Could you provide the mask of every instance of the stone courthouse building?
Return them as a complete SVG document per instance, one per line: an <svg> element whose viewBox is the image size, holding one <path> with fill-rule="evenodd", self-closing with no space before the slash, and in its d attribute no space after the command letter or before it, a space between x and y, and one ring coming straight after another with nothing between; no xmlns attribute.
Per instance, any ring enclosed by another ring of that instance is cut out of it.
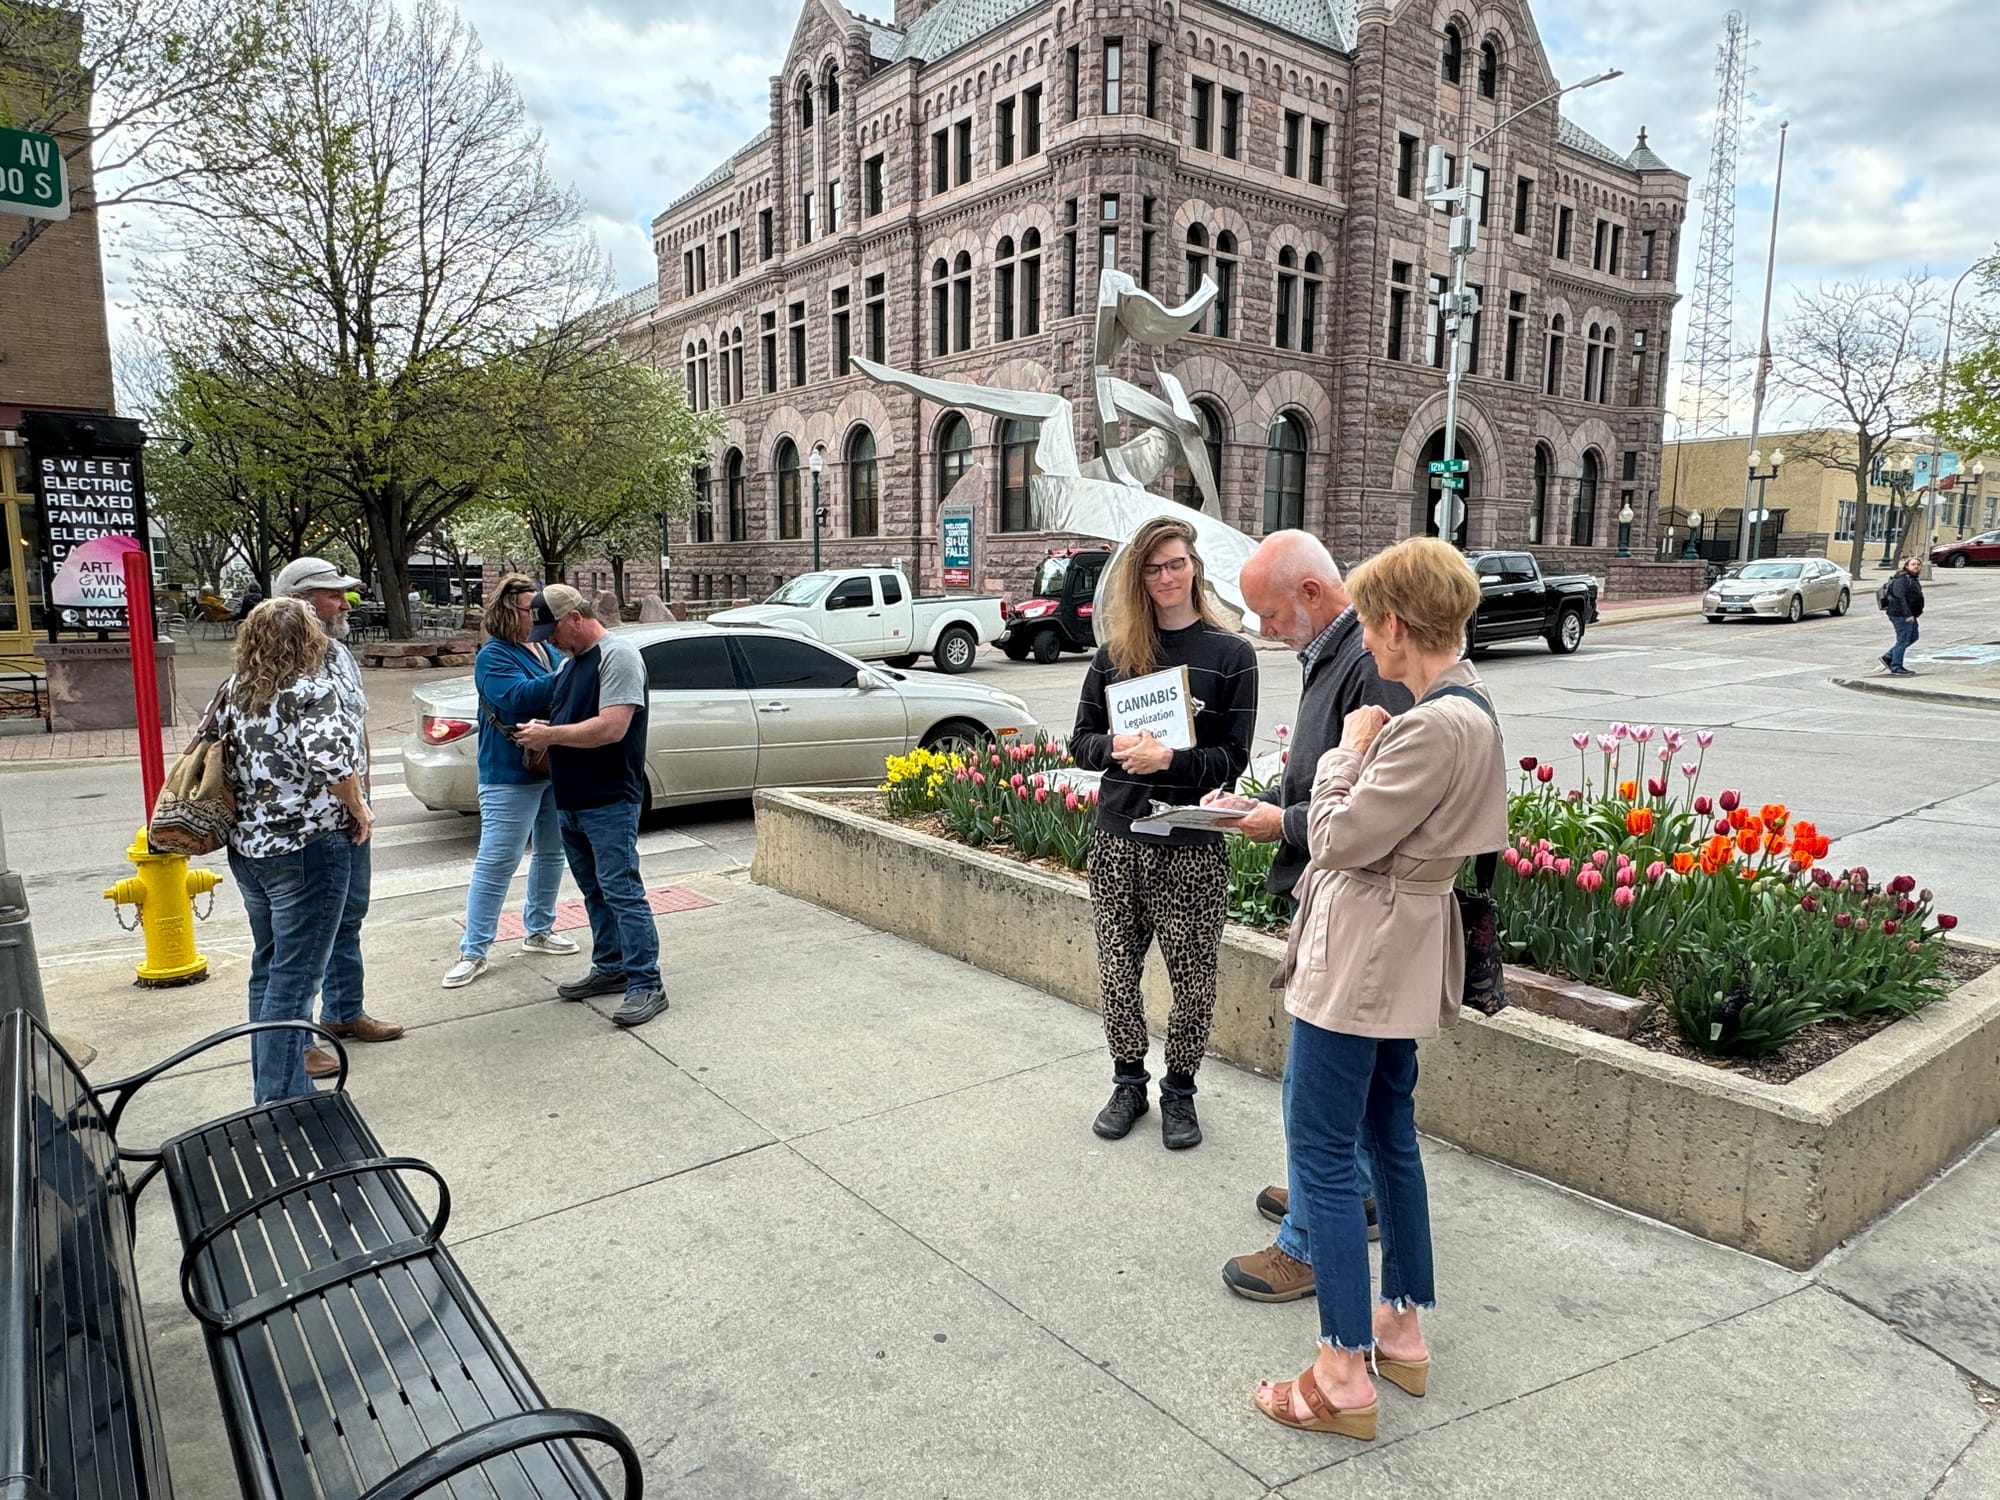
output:
<svg viewBox="0 0 2000 1500"><path fill-rule="evenodd" d="M892 26L807 0L780 74L771 81L768 127L654 221L659 281L623 303L620 339L628 354L683 373L693 404L723 417L724 435L698 481L699 506L672 541L673 597L690 601L757 595L812 563L812 453L821 453L822 550L829 565L900 559L922 583L939 581L937 510L955 484L976 493L977 583L1019 591L1046 550L1075 539L1028 529L1032 429L876 386L851 365L856 355L946 379L1063 391L1074 398L1086 458L1095 446L1089 368L1098 269L1116 265L1172 305L1210 276L1221 293L1203 328L1159 355L1200 409L1227 521L1252 534L1303 524L1346 562L1434 524L1438 495L1426 461L1442 456L1445 342L1435 299L1448 284L1447 217L1421 200L1427 148L1438 144L1482 194L1480 245L1466 272L1482 299L1461 393L1461 450L1470 461L1466 544L1538 547L1548 562L1608 572L1622 504L1634 509L1635 555L1648 557L1657 497L1663 393L1687 181L1639 142L1623 155L1543 106L1464 159L1463 143L1556 87L1526 4L1366 0L1355 14L1325 0L897 0ZM1151 351L1130 348L1119 372L1152 390ZM1159 481L1193 499L1185 473Z"/></svg>

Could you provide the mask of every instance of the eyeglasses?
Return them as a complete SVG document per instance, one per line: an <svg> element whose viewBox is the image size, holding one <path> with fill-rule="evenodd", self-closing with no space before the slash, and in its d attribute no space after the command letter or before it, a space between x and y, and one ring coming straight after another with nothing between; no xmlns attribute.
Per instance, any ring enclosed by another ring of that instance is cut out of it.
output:
<svg viewBox="0 0 2000 1500"><path fill-rule="evenodd" d="M1142 566L1142 576L1148 580L1156 580L1165 575L1178 575L1188 570L1193 560L1185 554L1159 563L1147 563Z"/></svg>

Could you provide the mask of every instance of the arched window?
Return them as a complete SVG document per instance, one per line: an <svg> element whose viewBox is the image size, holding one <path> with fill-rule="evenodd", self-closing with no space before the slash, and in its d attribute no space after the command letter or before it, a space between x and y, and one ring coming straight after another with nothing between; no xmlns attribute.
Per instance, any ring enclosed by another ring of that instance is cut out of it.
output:
<svg viewBox="0 0 2000 1500"><path fill-rule="evenodd" d="M1017 270L1014 260L1015 242L1011 236L1003 236L995 248L992 302L995 324L994 333L997 342L1009 342L1016 336L1016 303L1015 299Z"/></svg>
<svg viewBox="0 0 2000 1500"><path fill-rule="evenodd" d="M1213 307L1213 330L1216 337L1225 338L1233 336L1233 305L1237 266L1237 243L1232 233L1224 231L1216 237L1215 273L1218 290Z"/></svg>
<svg viewBox="0 0 2000 1500"><path fill-rule="evenodd" d="M1199 224L1189 226L1186 241L1187 245L1186 260L1187 278L1186 295L1191 298L1199 289L1208 269L1208 236L1205 227ZM1209 328L1209 317L1205 313L1202 319L1194 325L1193 332L1206 333Z"/></svg>
<svg viewBox="0 0 2000 1500"><path fill-rule="evenodd" d="M694 513L691 540L697 543L706 543L714 541L714 524L711 470L707 465L694 467L691 478L694 501Z"/></svg>
<svg viewBox="0 0 2000 1500"><path fill-rule="evenodd" d="M1038 439L1039 424L1019 419L1010 419L1003 425L1001 439L1001 478L1000 531L1019 532L1033 529L1030 478L1036 471L1033 460L1034 447Z"/></svg>
<svg viewBox="0 0 2000 1500"><path fill-rule="evenodd" d="M1618 333L1615 326L1605 327L1599 363L1599 378L1596 399L1599 404L1611 404L1613 378L1618 352Z"/></svg>
<svg viewBox="0 0 2000 1500"><path fill-rule="evenodd" d="M874 536L879 534L879 486L875 440L869 428L861 427L851 436L848 449L849 534L855 536Z"/></svg>
<svg viewBox="0 0 2000 1500"><path fill-rule="evenodd" d="M837 65L829 64L823 76L822 89L822 101L825 112L829 117L836 116L840 109L840 94Z"/></svg>
<svg viewBox="0 0 2000 1500"><path fill-rule="evenodd" d="M1582 398L1586 401L1595 401L1599 379L1600 358L1602 335L1600 325L1593 323L1588 326L1586 338L1586 359L1582 387Z"/></svg>
<svg viewBox="0 0 2000 1500"><path fill-rule="evenodd" d="M1558 396L1562 395L1565 336L1565 321L1563 315L1558 313L1551 317L1548 330L1544 388L1546 396Z"/></svg>
<svg viewBox="0 0 2000 1500"><path fill-rule="evenodd" d="M696 401L696 411L706 411L710 407L710 365L708 343L704 338L697 343L697 367L698 395Z"/></svg>
<svg viewBox="0 0 2000 1500"><path fill-rule="evenodd" d="M955 352L964 352L972 348L972 264L969 252L959 251L953 267L952 296L953 347Z"/></svg>
<svg viewBox="0 0 2000 1500"><path fill-rule="evenodd" d="M1527 523L1527 539L1530 546L1542 543L1547 513L1554 456L1546 443L1537 443L1534 451L1533 468L1533 491Z"/></svg>
<svg viewBox="0 0 2000 1500"><path fill-rule="evenodd" d="M1298 419L1290 414L1281 414L1270 429L1267 441L1264 499L1264 529L1266 533L1303 526L1306 445L1303 429Z"/></svg>
<svg viewBox="0 0 2000 1500"><path fill-rule="evenodd" d="M944 356L950 352L950 270L947 262L940 258L933 262L931 277L931 296L932 352L934 356Z"/></svg>
<svg viewBox="0 0 2000 1500"><path fill-rule="evenodd" d="M1462 67L1462 37L1456 24L1448 24L1443 30L1440 70L1444 81L1455 85L1461 83Z"/></svg>
<svg viewBox="0 0 2000 1500"><path fill-rule="evenodd" d="M740 451L732 450L725 464L727 495L727 532L729 541L746 541L748 532L745 486L744 459Z"/></svg>
<svg viewBox="0 0 2000 1500"><path fill-rule="evenodd" d="M940 505L971 465L971 435L969 425L962 415L954 412L947 415L938 428L936 443L937 500Z"/></svg>
<svg viewBox="0 0 2000 1500"><path fill-rule="evenodd" d="M1468 447L1463 430L1459 432L1455 456L1467 466L1457 474L1464 484L1462 489L1447 491L1443 485L1444 475L1436 472L1445 456L1445 436L1441 427L1434 432L1420 452L1416 466L1416 509L1411 516L1412 534L1443 536L1461 548L1466 544L1470 501L1480 488L1479 457L1477 451ZM1448 509L1456 518L1448 531L1441 529Z"/></svg>
<svg viewBox="0 0 2000 1500"><path fill-rule="evenodd" d="M1322 260L1318 253L1310 252L1305 256L1302 295L1299 349L1306 354L1314 353L1316 349L1317 319L1324 273Z"/></svg>
<svg viewBox="0 0 2000 1500"><path fill-rule="evenodd" d="M1211 473L1215 480L1219 495L1223 487L1222 480L1223 451L1222 440L1223 420L1211 402L1195 401L1194 407ZM1176 501L1191 508L1202 508L1204 498L1187 465L1178 465L1175 470L1173 497Z"/></svg>
<svg viewBox="0 0 2000 1500"><path fill-rule="evenodd" d="M784 539L795 539L801 536L800 469L798 449L789 438L781 439L775 458L777 486L778 536Z"/></svg>
<svg viewBox="0 0 2000 1500"><path fill-rule="evenodd" d="M799 114L799 122L802 129L809 129L814 125L813 88L810 77L801 77L796 87L796 95Z"/></svg>
<svg viewBox="0 0 2000 1500"><path fill-rule="evenodd" d="M1570 542L1571 546L1590 546L1594 544L1595 521L1600 470L1600 462L1596 449L1589 449L1583 454L1577 483L1575 509L1573 513Z"/></svg>
<svg viewBox="0 0 2000 1500"><path fill-rule="evenodd" d="M1498 64L1497 49L1491 41L1481 43L1477 76L1477 93L1480 98L1493 99L1497 97L1497 76Z"/></svg>
<svg viewBox="0 0 2000 1500"><path fill-rule="evenodd" d="M1287 246L1279 250L1274 319L1274 346L1281 349L1294 348L1294 325L1298 296L1297 258L1291 247Z"/></svg>
<svg viewBox="0 0 2000 1500"><path fill-rule="evenodd" d="M696 346L691 342L686 345L684 355L684 398L690 410L699 410L697 403L697 379Z"/></svg>
<svg viewBox="0 0 2000 1500"><path fill-rule="evenodd" d="M1024 232L1020 244L1020 258L1018 276L1019 300L1018 330L1024 338L1039 335L1041 306L1041 237L1038 229L1030 228Z"/></svg>

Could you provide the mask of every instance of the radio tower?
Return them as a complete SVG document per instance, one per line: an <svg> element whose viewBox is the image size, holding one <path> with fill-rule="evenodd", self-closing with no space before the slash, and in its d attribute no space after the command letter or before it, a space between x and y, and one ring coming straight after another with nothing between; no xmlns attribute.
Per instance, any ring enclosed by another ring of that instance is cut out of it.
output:
<svg viewBox="0 0 2000 1500"><path fill-rule="evenodd" d="M1733 234L1737 156L1744 104L1748 48L1747 23L1741 11L1731 10L1725 18L1725 37L1718 50L1716 73L1719 85L1708 176L1703 195L1703 226L1697 254L1681 403L1684 410L1691 408L1687 431L1691 438L1725 433L1729 424L1732 374Z"/></svg>

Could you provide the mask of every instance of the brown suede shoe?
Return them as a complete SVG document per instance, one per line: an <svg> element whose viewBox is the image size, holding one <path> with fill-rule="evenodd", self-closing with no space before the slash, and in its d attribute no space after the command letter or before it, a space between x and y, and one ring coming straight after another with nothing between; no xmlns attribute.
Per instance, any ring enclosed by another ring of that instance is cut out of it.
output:
<svg viewBox="0 0 2000 1500"><path fill-rule="evenodd" d="M324 1028L342 1040L369 1043L392 1041L404 1036L404 1025L379 1020L364 1013L355 1020L347 1023L324 1023Z"/></svg>
<svg viewBox="0 0 2000 1500"><path fill-rule="evenodd" d="M1282 1223L1289 1206L1289 1187L1273 1185L1262 1189L1256 1196L1255 1205L1260 1216L1273 1223ZM1370 1242L1379 1241L1379 1227L1377 1215L1376 1201L1372 1196L1364 1199L1364 1209Z"/></svg>
<svg viewBox="0 0 2000 1500"><path fill-rule="evenodd" d="M303 1060L304 1069L308 1077L317 1079L335 1076L340 1070L339 1058L331 1049L314 1046L306 1050Z"/></svg>
<svg viewBox="0 0 2000 1500"><path fill-rule="evenodd" d="M1312 1266L1291 1256L1274 1244L1253 1255L1233 1258L1226 1262L1222 1272L1225 1284L1238 1295L1253 1301L1272 1303L1295 1301L1315 1295L1316 1285Z"/></svg>

